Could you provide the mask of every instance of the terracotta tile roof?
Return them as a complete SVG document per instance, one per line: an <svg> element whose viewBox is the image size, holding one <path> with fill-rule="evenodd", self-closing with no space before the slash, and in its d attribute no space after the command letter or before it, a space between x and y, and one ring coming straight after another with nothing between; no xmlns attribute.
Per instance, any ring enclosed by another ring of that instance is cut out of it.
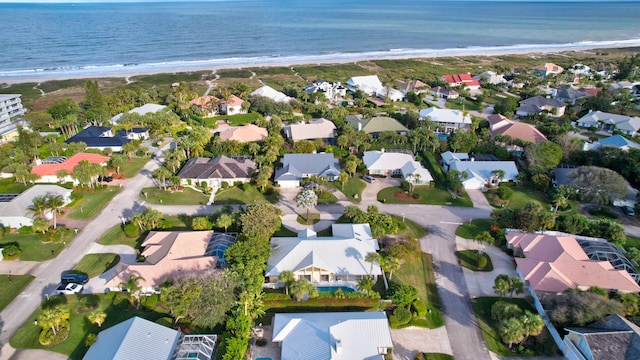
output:
<svg viewBox="0 0 640 360"><path fill-rule="evenodd" d="M189 102L192 105L194 105L200 108L204 108L209 106L214 105L218 102L218 99L212 96L200 96L202 97L195 98Z"/></svg>
<svg viewBox="0 0 640 360"><path fill-rule="evenodd" d="M534 67L534 70L537 70L549 72L556 72L560 73L565 69L553 63L545 63L538 66Z"/></svg>
<svg viewBox="0 0 640 360"><path fill-rule="evenodd" d="M223 127L224 130L220 131L219 136L221 140L233 140L241 142L247 142L260 141L265 139L268 135L267 129L259 127L255 125L251 124L247 124L239 127L228 127L230 126Z"/></svg>
<svg viewBox="0 0 640 360"><path fill-rule="evenodd" d="M59 164L42 164L35 167L31 170L31 174L35 174L40 177L47 176L55 176L59 170L65 170L72 174L74 167L78 165L80 162L85 160L91 163L106 164L110 157L99 154L89 153L79 153L73 155L63 162Z"/></svg>
<svg viewBox="0 0 640 360"><path fill-rule="evenodd" d="M546 136L533 126L525 123L515 122L507 118L500 114L489 115L488 118L490 125L491 136L494 137L497 135L507 135L514 139L518 139L533 143L538 143L547 141Z"/></svg>
<svg viewBox="0 0 640 360"><path fill-rule="evenodd" d="M463 73L464 74L445 75L441 78L446 82L451 85L456 85L463 84L466 86L480 86L480 84L478 80L473 79L471 75Z"/></svg>
<svg viewBox="0 0 640 360"><path fill-rule="evenodd" d="M223 100L222 99L221 104L225 104L229 107L233 107L240 106L244 103L244 100L243 100L238 97L234 95L231 95L228 100L229 101Z"/></svg>
<svg viewBox="0 0 640 360"><path fill-rule="evenodd" d="M640 292L640 287L626 271L614 269L609 261L600 261L590 260L575 238L570 236L556 236L527 233L510 232L506 236L507 240L511 247L523 253L525 257L515 259L519 270L524 278L534 290L555 293L560 293L570 288L587 288L595 286L605 289L616 290L623 292Z"/></svg>

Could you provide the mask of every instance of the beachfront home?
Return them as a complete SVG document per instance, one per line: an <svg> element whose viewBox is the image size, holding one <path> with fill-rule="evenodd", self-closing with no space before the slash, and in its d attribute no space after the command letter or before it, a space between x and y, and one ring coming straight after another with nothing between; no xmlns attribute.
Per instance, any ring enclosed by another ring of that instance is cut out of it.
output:
<svg viewBox="0 0 640 360"><path fill-rule="evenodd" d="M445 75L441 77L441 80L445 81L450 87L454 87L461 86L470 90L479 89L480 85L479 81L475 79L468 73L463 73L461 74Z"/></svg>
<svg viewBox="0 0 640 360"><path fill-rule="evenodd" d="M518 274L526 285L536 292L555 294L559 294L568 289L576 288L585 291L592 287L598 287L603 289L625 293L629 292L634 293L640 292L640 287L627 271L615 269L610 262L590 259L574 236L556 236L533 233L508 232L506 236L508 248L513 249L514 254L524 256L515 258Z"/></svg>
<svg viewBox="0 0 640 360"><path fill-rule="evenodd" d="M591 69L589 66L579 63L572 66L567 70L575 75L587 76L588 78L591 74Z"/></svg>
<svg viewBox="0 0 640 360"><path fill-rule="evenodd" d="M419 80L415 79L414 80L410 80L406 82L399 80L396 81L396 86L405 96L409 92L413 91L417 94L427 91L430 86Z"/></svg>
<svg viewBox="0 0 640 360"><path fill-rule="evenodd" d="M389 328L389 324L385 312L337 312L315 313L276 313L273 322L273 331L272 342L280 344L280 360L336 359L352 359L383 360L388 351L393 348L393 344Z"/></svg>
<svg viewBox="0 0 640 360"><path fill-rule="evenodd" d="M217 336L208 334L183 334L178 331L160 324L135 316L99 332L96 342L89 348L82 360L122 360L126 359L147 360L185 360L189 359L200 360L213 360L217 344Z"/></svg>
<svg viewBox="0 0 640 360"><path fill-rule="evenodd" d="M142 128L122 129L114 133L111 127L95 126L88 126L77 134L64 141L68 144L75 143L84 142L88 149L104 150L108 148L115 152L121 152L124 145L133 140L142 140L149 137L149 128Z"/></svg>
<svg viewBox="0 0 640 360"><path fill-rule="evenodd" d="M70 198L72 190L55 185L44 185L33 186L19 194L11 193L0 194L0 224L6 228L19 228L25 226L32 226L34 215L29 209L35 198L45 196L61 196L64 201L63 207L72 201ZM46 219L52 219L53 215L49 210L44 213Z"/></svg>
<svg viewBox="0 0 640 360"><path fill-rule="evenodd" d="M293 99L285 94L276 90L269 86L265 85L252 92L249 96L260 96L268 98L276 102L281 103L288 103Z"/></svg>
<svg viewBox="0 0 640 360"><path fill-rule="evenodd" d="M313 177L321 177L334 182L340 174L340 167L338 159L332 154L328 153L314 153L312 154L286 154L281 158L282 167L276 170L274 180L278 185L284 188L299 187L301 179Z"/></svg>
<svg viewBox="0 0 640 360"><path fill-rule="evenodd" d="M278 278L283 271L292 271L296 280L306 280L318 287L331 287L340 286L355 289L358 280L372 276L374 281L383 273L377 261L370 263L365 260L367 254L376 252L379 248L377 239L372 238L369 224L332 224L332 236L318 236L314 231L307 229L300 231L296 237L275 237L271 239L271 246L272 252L267 262L267 269L265 273L267 280L265 287L277 288L286 285Z"/></svg>
<svg viewBox="0 0 640 360"><path fill-rule="evenodd" d="M350 115L346 117L346 122L357 131L363 131L368 134L369 134L375 138L379 137L382 132L394 132L398 134L407 135L410 130L393 118L382 116L377 116L369 119L365 119L360 115Z"/></svg>
<svg viewBox="0 0 640 360"><path fill-rule="evenodd" d="M10 141L17 137L17 126L15 122L16 120L26 113L26 111L21 102L21 94L0 94L0 140L3 142Z"/></svg>
<svg viewBox="0 0 640 360"><path fill-rule="evenodd" d="M435 132L448 134L456 130L465 128L472 123L471 117L469 114L465 114L460 110L442 109L433 107L420 110L419 115L420 120L428 120L434 122L437 127Z"/></svg>
<svg viewBox="0 0 640 360"><path fill-rule="evenodd" d="M624 115L614 114L598 111L591 111L576 121L577 127L590 128L594 128L610 132L617 131L630 136L634 136L640 129L640 117L633 117Z"/></svg>
<svg viewBox="0 0 640 360"><path fill-rule="evenodd" d="M219 244L217 240L220 235L211 231L150 231L141 245L144 262L123 263L119 264L106 281L105 288L111 291L121 291L121 284L126 283L131 275L143 277L139 283L142 293L149 294L159 292L161 284L166 280L176 279L189 274L196 274L215 270L221 254L213 252ZM226 234L225 240L229 240L224 243L227 247L235 241L236 234Z"/></svg>
<svg viewBox="0 0 640 360"><path fill-rule="evenodd" d="M329 100L334 100L338 98L342 98L346 96L346 88L339 82L329 82L322 80L317 80L312 83L303 89L308 93L306 94L321 93Z"/></svg>
<svg viewBox="0 0 640 360"><path fill-rule="evenodd" d="M459 97L459 93L452 89L446 88L444 88L440 86L435 86L437 87L434 87L429 90L432 96L436 98L444 98L445 100L449 100L456 99Z"/></svg>
<svg viewBox="0 0 640 360"><path fill-rule="evenodd" d="M237 182L247 183L251 180L251 176L256 169L255 163L247 156L217 156L212 158L202 157L192 158L188 160L177 175L181 180L183 184L190 184L197 185L205 183L210 187L214 189L221 187L224 182L230 186Z"/></svg>
<svg viewBox="0 0 640 360"><path fill-rule="evenodd" d="M564 70L563 68L555 64L551 63L545 63L540 65L533 68L533 74L536 75L541 76L554 75L562 73Z"/></svg>
<svg viewBox="0 0 640 360"><path fill-rule="evenodd" d="M493 71L486 71L482 73L473 77L473 79L477 80L478 82L483 81L488 84L500 84L505 83L507 82L503 75L497 73Z"/></svg>
<svg viewBox="0 0 640 360"><path fill-rule="evenodd" d="M595 68L595 72L599 75L603 77L604 79L608 79L612 76L617 73L618 69L618 68L617 64L610 62L601 62L596 64Z"/></svg>
<svg viewBox="0 0 640 360"><path fill-rule="evenodd" d="M379 151L365 151L363 155L363 162L367 169L370 175L399 176L404 180L412 183L416 185L425 185L430 184L433 178L429 171L422 166L419 162L415 161L413 154L410 152L402 150L387 150L383 149Z"/></svg>
<svg viewBox="0 0 640 360"><path fill-rule="evenodd" d="M596 150L602 147L608 147L617 148L627 152L630 149L640 149L640 144L632 141L620 135L617 134L609 137L604 138L592 143L585 142L583 146L583 151Z"/></svg>
<svg viewBox="0 0 640 360"><path fill-rule="evenodd" d="M246 110L243 109L244 100L232 94L228 99L224 99L219 102L219 109L222 114L228 115L232 115L246 113Z"/></svg>
<svg viewBox="0 0 640 360"><path fill-rule="evenodd" d="M564 115L566 104L561 101L540 96L536 96L531 98L520 101L519 106L516 110L516 115L522 117L545 114L552 117L560 117Z"/></svg>
<svg viewBox="0 0 640 360"><path fill-rule="evenodd" d="M321 139L325 144L334 144L337 130L335 124L330 120L322 118L312 119L307 123L305 122L290 124L283 127L283 129L285 136L293 141Z"/></svg>
<svg viewBox="0 0 640 360"><path fill-rule="evenodd" d="M548 140L545 135L532 125L516 121L513 121L500 114L494 114L488 116L491 137L495 139L498 136L507 136L514 141L516 139L527 143L537 144ZM514 144L510 141L500 144L505 147L510 151L521 151L522 147Z"/></svg>
<svg viewBox="0 0 640 360"><path fill-rule="evenodd" d="M32 168L31 173L39 177L33 182L40 183L62 183L71 182L75 185L77 185L78 181L72 177L75 167L83 161L87 161L90 163L99 164L102 166L106 166L110 157L99 154L89 153L77 153L68 158L64 156L51 156L41 161L36 159L36 166Z"/></svg>
<svg viewBox="0 0 640 360"><path fill-rule="evenodd" d="M135 108L127 112L130 114L136 114L142 116L149 114L154 114L165 109L167 106L149 103L142 106ZM120 113L111 118L110 122L113 124L118 124L120 120L124 114Z"/></svg>
<svg viewBox="0 0 640 360"><path fill-rule="evenodd" d="M377 75L370 75L368 76L359 76L351 77L346 83L347 87L350 92L355 92L358 90L360 90L371 96L375 96L377 93L381 92L384 87Z"/></svg>
<svg viewBox="0 0 640 360"><path fill-rule="evenodd" d="M219 103L218 105L219 100L213 96L207 95L192 99L189 103L190 105L195 106L204 112L204 117L212 117L218 114L219 108Z"/></svg>
<svg viewBox="0 0 640 360"><path fill-rule="evenodd" d="M581 360L585 359L598 360L618 359L619 360L635 360L640 359L640 328L630 321L617 314L613 314L606 317L604 320L593 323L584 327L565 328L566 334L563 340L564 347L563 351L565 359L574 360Z"/></svg>
<svg viewBox="0 0 640 360"><path fill-rule="evenodd" d="M229 126L226 121L218 121L216 130L219 134L219 139L222 141L232 140L244 143L264 140L268 135L267 129L251 124L247 124L240 126Z"/></svg>

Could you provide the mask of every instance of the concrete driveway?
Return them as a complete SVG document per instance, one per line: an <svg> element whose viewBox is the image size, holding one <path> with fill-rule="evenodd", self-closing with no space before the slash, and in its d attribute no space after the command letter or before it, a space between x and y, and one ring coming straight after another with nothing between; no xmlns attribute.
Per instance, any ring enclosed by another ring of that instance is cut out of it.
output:
<svg viewBox="0 0 640 360"><path fill-rule="evenodd" d="M89 251L89 253L117 253L120 257L120 262L116 265L102 274L89 280L84 289L84 293L90 294L99 293L104 293L106 288L105 284L109 280L122 269L125 264L135 264L137 257L137 253L135 249L125 245L118 245L106 246L95 243Z"/></svg>
<svg viewBox="0 0 640 360"><path fill-rule="evenodd" d="M475 208L479 208L483 209L490 210L490 211L494 209L489 203L484 194L481 190L473 189L467 189L466 191L472 201Z"/></svg>
<svg viewBox="0 0 640 360"><path fill-rule="evenodd" d="M392 178L388 177L386 178L378 178L372 183L365 182L366 186L362 194L362 202L372 203L379 203L377 200L377 196L378 192L385 188L390 187L394 187L399 186L401 182L400 179Z"/></svg>

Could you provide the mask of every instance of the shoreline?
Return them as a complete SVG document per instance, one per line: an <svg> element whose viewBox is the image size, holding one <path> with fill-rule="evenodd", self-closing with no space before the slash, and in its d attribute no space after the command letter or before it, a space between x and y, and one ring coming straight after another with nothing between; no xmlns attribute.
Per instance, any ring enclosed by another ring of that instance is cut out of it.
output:
<svg viewBox="0 0 640 360"><path fill-rule="evenodd" d="M640 39L627 40L537 45L520 45L493 47L478 47L443 49L413 50L400 49L387 51L379 51L364 53L347 53L320 55L277 57L264 57L186 61L133 65L88 66L73 69L16 71L0 72L0 84L12 85L26 83L38 83L50 81L81 79L114 78L126 78L147 75L184 73L200 71L215 71L225 69L235 69L290 66L299 65L319 65L344 64L375 60L388 60L421 59L466 56L493 56L559 53L573 51L585 51L601 49L618 49L640 47Z"/></svg>

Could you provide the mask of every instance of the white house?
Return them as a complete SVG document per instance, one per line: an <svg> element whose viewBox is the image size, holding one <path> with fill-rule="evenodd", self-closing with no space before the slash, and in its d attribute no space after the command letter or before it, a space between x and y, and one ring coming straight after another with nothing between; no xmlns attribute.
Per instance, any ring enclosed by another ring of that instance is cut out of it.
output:
<svg viewBox="0 0 640 360"><path fill-rule="evenodd" d="M294 141L306 140L321 139L326 143L333 143L334 139L336 136L336 126L332 121L322 118L317 119L311 119L308 124L304 122L291 124L284 127L283 130L287 138Z"/></svg>
<svg viewBox="0 0 640 360"><path fill-rule="evenodd" d="M260 96L268 98L276 102L285 103L289 103L292 99L292 98L283 93L276 90L269 86L266 85L254 91L249 95L254 96Z"/></svg>
<svg viewBox="0 0 640 360"><path fill-rule="evenodd" d="M299 232L297 237L275 237L271 239L271 246L272 252L267 262L267 269L264 276L269 280L264 287L280 287L284 285L278 278L283 271L292 271L296 279L304 279L317 286L343 286L355 289L357 281L369 276L376 278L383 273L377 262L370 263L364 260L367 254L379 250L377 239L372 238L369 224L332 224L333 235L320 237L313 231L308 229Z"/></svg>
<svg viewBox="0 0 640 360"><path fill-rule="evenodd" d="M273 333L272 342L280 344L281 360L342 359L350 359L383 360L389 349L393 348L393 344L386 315L384 312L328 312L324 313L279 313L275 315L273 322Z"/></svg>
<svg viewBox="0 0 640 360"><path fill-rule="evenodd" d="M435 123L439 127L435 132L446 133L450 133L458 129L465 128L472 123L471 116L468 114L465 115L461 110L442 109L433 107L420 110L419 115L420 120L429 120Z"/></svg>
<svg viewBox="0 0 640 360"><path fill-rule="evenodd" d="M483 79L489 84L500 84L505 83L507 82L503 75L497 73L493 71L486 71L482 73L473 77L474 80L480 81Z"/></svg>
<svg viewBox="0 0 640 360"><path fill-rule="evenodd" d="M517 182L518 171L515 162L511 161L475 161L454 161L449 166L449 170L455 170L459 172L461 180L465 189L483 189L487 187L496 186L503 182ZM500 170L504 172L504 176L499 179L493 171ZM467 174L465 178L463 174Z"/></svg>
<svg viewBox="0 0 640 360"><path fill-rule="evenodd" d="M329 82L322 80L318 80L305 87L304 89L308 94L312 94L318 92L323 93L328 100L333 100L339 97L345 97L347 89L339 82Z"/></svg>
<svg viewBox="0 0 640 360"><path fill-rule="evenodd" d="M377 75L370 75L368 76L358 76L352 77L348 80L346 84L349 91L354 92L358 90L361 90L368 94L368 95L373 96L381 91L384 87Z"/></svg>
<svg viewBox="0 0 640 360"><path fill-rule="evenodd" d="M635 135L640 129L640 118L627 116L625 115L613 114L600 111L591 111L576 121L576 125L579 127L588 128L592 127L607 131L612 131L616 130L631 136Z"/></svg>
<svg viewBox="0 0 640 360"><path fill-rule="evenodd" d="M318 177L323 177L330 181L336 181L340 173L340 167L338 159L332 154L328 153L315 153L313 154L285 154L281 160L282 167L277 170L275 174L274 180L279 186L288 188L300 186L300 182L303 178Z"/></svg>
<svg viewBox="0 0 640 360"><path fill-rule="evenodd" d="M246 113L242 107L245 101L234 95L230 95L229 99L220 101L219 106L221 113L228 115L233 115L237 114Z"/></svg>
<svg viewBox="0 0 640 360"><path fill-rule="evenodd" d="M386 151L383 149L379 151L365 151L363 155L363 161L369 173L373 175L400 175L405 180L417 185L429 184L434 179L429 171L422 166L419 162L415 161L413 156L410 152L392 151Z"/></svg>
<svg viewBox="0 0 640 360"><path fill-rule="evenodd" d="M72 190L63 188L56 185L35 185L20 194L0 194L0 222L4 227L13 228L19 228L23 226L29 226L33 225L33 213L29 210L29 206L33 204L33 200L37 197L42 196L53 196L60 195L64 200L64 205L71 202L70 198ZM47 212L44 214L47 219L53 218L53 213Z"/></svg>

